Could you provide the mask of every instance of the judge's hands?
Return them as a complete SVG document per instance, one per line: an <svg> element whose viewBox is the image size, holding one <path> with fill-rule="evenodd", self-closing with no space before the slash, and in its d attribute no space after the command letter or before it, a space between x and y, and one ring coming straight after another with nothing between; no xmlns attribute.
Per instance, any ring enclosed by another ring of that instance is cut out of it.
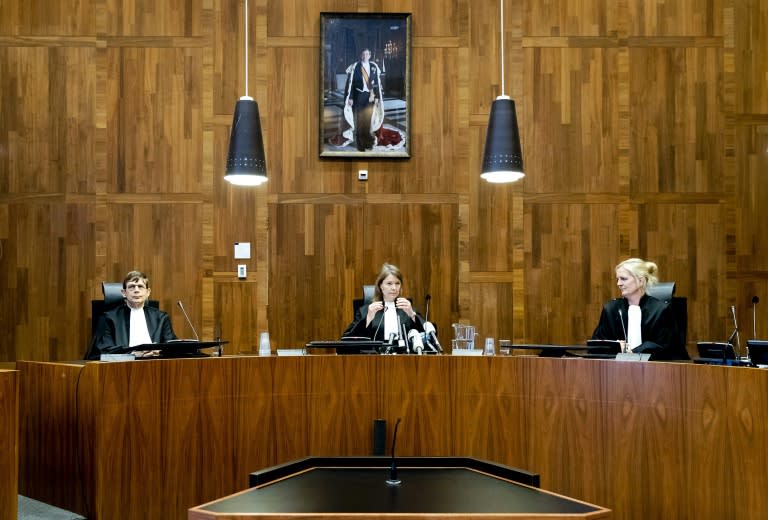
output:
<svg viewBox="0 0 768 520"><path fill-rule="evenodd" d="M159 357L162 351L158 350L148 350L146 351L133 351L132 353L136 358L140 358Z"/></svg>
<svg viewBox="0 0 768 520"><path fill-rule="evenodd" d="M378 312L384 311L385 306L383 301L377 301L369 304L367 315L367 323L370 324L373 319Z"/></svg>
<svg viewBox="0 0 768 520"><path fill-rule="evenodd" d="M403 311L413 320L417 317L410 301L406 298L398 297L395 301L396 308ZM385 303L382 301L377 301L369 304L367 315L367 323L370 324L377 313L383 311L385 308Z"/></svg>
<svg viewBox="0 0 768 520"><path fill-rule="evenodd" d="M396 308L401 310L405 312L411 319L415 319L415 311L413 310L411 302L406 298L398 297L395 301Z"/></svg>

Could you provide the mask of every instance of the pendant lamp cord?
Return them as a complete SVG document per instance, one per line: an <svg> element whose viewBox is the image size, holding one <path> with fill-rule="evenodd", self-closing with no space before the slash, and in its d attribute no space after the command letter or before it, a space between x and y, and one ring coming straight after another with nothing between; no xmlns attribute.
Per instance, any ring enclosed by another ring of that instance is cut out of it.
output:
<svg viewBox="0 0 768 520"><path fill-rule="evenodd" d="M500 49L501 65L500 69L501 71L501 95L504 96L505 94L505 84L504 77L505 79L504 68L504 17L503 0L500 0L500 41L501 45Z"/></svg>
<svg viewBox="0 0 768 520"><path fill-rule="evenodd" d="M244 0L244 34L245 62L245 96L248 97L248 0Z"/></svg>

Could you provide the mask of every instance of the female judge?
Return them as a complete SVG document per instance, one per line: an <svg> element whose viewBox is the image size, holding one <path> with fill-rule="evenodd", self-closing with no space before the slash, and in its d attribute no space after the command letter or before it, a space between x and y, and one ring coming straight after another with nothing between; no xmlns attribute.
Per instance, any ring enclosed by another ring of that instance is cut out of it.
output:
<svg viewBox="0 0 768 520"><path fill-rule="evenodd" d="M646 289L656 284L658 268L655 263L638 258L630 258L618 264L615 268L617 284L622 297L607 302L603 307L599 322L592 335L592 339L618 340L626 342L627 352L652 354L650 360L689 359L684 345L675 345L673 341L675 326L672 310L667 303L646 294Z"/></svg>
<svg viewBox="0 0 768 520"><path fill-rule="evenodd" d="M365 337L373 340L390 341L397 339L406 339L409 331L414 329L420 332L424 332L422 319L413 308L410 300L401 296L403 277L398 267L388 263L384 263L376 280L374 295L371 302L358 309L354 320L343 333L342 338L357 337Z"/></svg>

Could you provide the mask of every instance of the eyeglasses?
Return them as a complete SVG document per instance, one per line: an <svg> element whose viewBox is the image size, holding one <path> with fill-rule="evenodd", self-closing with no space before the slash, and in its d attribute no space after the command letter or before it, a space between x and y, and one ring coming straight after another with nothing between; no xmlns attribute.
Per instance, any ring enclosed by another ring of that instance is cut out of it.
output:
<svg viewBox="0 0 768 520"><path fill-rule="evenodd" d="M142 284L130 284L130 283L126 285L126 289L129 290L136 289L140 289L144 290L147 289L146 285Z"/></svg>

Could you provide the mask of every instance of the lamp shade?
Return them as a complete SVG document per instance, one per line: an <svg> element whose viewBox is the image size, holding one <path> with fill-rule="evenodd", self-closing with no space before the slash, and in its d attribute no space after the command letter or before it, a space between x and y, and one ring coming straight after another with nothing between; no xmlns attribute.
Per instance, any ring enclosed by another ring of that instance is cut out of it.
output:
<svg viewBox="0 0 768 520"><path fill-rule="evenodd" d="M244 95L237 101L233 118L227 159L225 180L235 185L248 186L257 186L267 181L266 164L258 106L254 99Z"/></svg>
<svg viewBox="0 0 768 520"><path fill-rule="evenodd" d="M489 182L496 183L514 182L524 177L522 155L519 132L514 101L507 96L499 96L494 101L491 108L484 152L481 177Z"/></svg>

